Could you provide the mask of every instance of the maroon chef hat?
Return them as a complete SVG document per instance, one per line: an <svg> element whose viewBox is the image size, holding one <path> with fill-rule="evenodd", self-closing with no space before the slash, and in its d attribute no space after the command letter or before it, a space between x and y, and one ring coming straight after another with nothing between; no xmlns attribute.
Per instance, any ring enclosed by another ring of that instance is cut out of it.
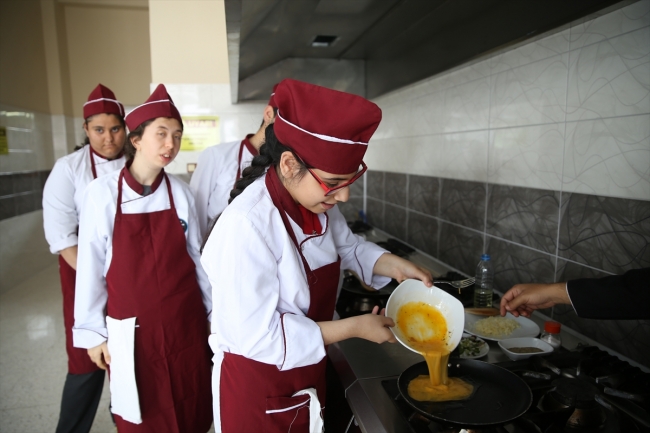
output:
<svg viewBox="0 0 650 433"><path fill-rule="evenodd" d="M114 114L123 118L125 114L124 107L116 98L113 92L108 88L99 83L96 88L90 93L88 100L83 107L83 115L85 119L94 115L105 113L106 114Z"/></svg>
<svg viewBox="0 0 650 433"><path fill-rule="evenodd" d="M275 95L276 90L278 86L278 83L277 83L273 86L273 90L270 96L269 102L266 104L274 108L277 108L274 97Z"/></svg>
<svg viewBox="0 0 650 433"><path fill-rule="evenodd" d="M173 118L179 121L183 128L183 123L179 111L175 106L164 85L160 83L155 90L145 102L134 109L126 115L125 120L127 126L130 131L134 131L139 126L147 120L155 119L160 117Z"/></svg>
<svg viewBox="0 0 650 433"><path fill-rule="evenodd" d="M307 165L334 174L349 174L357 171L365 154L369 140L379 125L381 118L381 110L377 105L359 96L322 87L291 79L285 79L279 83L274 95L274 100L278 108L274 129L276 135L280 142L291 148Z"/></svg>

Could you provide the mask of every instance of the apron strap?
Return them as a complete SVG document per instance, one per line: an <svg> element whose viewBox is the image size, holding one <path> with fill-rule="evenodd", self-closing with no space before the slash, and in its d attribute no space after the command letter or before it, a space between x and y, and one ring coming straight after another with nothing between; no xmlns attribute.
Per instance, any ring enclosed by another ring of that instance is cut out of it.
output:
<svg viewBox="0 0 650 433"><path fill-rule="evenodd" d="M233 185L233 190L235 187L237 182L240 178L241 174L241 165L244 147L245 147L245 143L244 145L245 140L242 140L240 144L237 163L237 170L235 179L235 183Z"/></svg>
<svg viewBox="0 0 650 433"><path fill-rule="evenodd" d="M94 158L93 155L95 153L92 147L92 145L88 144L89 148L89 152L91 168L93 179L97 179L97 175Z"/></svg>
<svg viewBox="0 0 650 433"><path fill-rule="evenodd" d="M96 166L93 155L96 155L102 158L107 159L97 153L92 147L92 145L88 144L90 151L89 150L90 157L91 169L93 177L93 179L95 179L99 176L97 176ZM124 150L121 150L119 154L114 157L114 159L118 159L122 157L124 154Z"/></svg>
<svg viewBox="0 0 650 433"><path fill-rule="evenodd" d="M170 202L170 207L171 209L175 209L174 199L173 196L170 182L168 177L164 171L164 168L163 170L163 174L166 184L169 198Z"/></svg>
<svg viewBox="0 0 650 433"><path fill-rule="evenodd" d="M295 246L300 256L309 280L313 279L313 273L302 253L301 246L298 242L285 210L284 209L279 199L280 195L276 185L279 181L273 164L267 171L265 182L268 189L274 205L278 209L286 230ZM274 175L275 179L271 179ZM277 179L277 182L273 181Z"/></svg>
<svg viewBox="0 0 650 433"><path fill-rule="evenodd" d="M122 212L121 205L122 203L122 194L124 175L124 170L127 170L128 168L126 165L120 172L118 179L118 187L117 206L116 213L121 216ZM170 182L166 173L163 168L163 174L166 184L169 198L170 202L170 209L175 209L175 206L171 186Z"/></svg>
<svg viewBox="0 0 650 433"><path fill-rule="evenodd" d="M122 203L122 187L124 175L124 170L128 170L127 169L126 165L120 172L120 174L118 178L118 188L117 205L116 214L118 215L122 215L121 205Z"/></svg>
<svg viewBox="0 0 650 433"><path fill-rule="evenodd" d="M241 167L243 155L243 151L246 146L247 150L254 156L260 155L258 151L250 142L250 138L255 134L250 134L245 137L245 139L241 141L238 155L238 159L237 170L234 184L233 185L233 189L235 189L236 183L241 177Z"/></svg>

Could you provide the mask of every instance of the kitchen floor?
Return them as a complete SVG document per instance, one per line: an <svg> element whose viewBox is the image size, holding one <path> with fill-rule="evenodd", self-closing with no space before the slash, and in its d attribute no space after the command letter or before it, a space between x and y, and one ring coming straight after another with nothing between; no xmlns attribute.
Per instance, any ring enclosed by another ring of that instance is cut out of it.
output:
<svg viewBox="0 0 650 433"><path fill-rule="evenodd" d="M0 433L52 433L57 426L61 394L67 370L67 362L62 312L62 299L57 265L53 265L0 295ZM107 379L91 433L112 433L116 431L111 421L108 408L110 399Z"/></svg>

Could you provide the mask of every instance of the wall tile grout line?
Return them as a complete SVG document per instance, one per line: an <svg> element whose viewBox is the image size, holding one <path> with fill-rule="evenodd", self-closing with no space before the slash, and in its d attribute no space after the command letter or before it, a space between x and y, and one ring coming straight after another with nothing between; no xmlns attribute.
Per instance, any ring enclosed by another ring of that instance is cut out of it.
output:
<svg viewBox="0 0 650 433"><path fill-rule="evenodd" d="M28 195L35 193L42 192L42 189L38 189L34 190L24 191L22 192L9 194L7 195L0 196L0 199L8 198L12 198L21 196Z"/></svg>
<svg viewBox="0 0 650 433"><path fill-rule="evenodd" d="M650 111L644 112L612 116L601 116L592 118L572 120L567 120L560 122L548 122L530 123L508 126L501 126L484 128L446 131L428 134L406 135L397 135L384 138L377 138L373 139L373 143L389 140L407 139L433 137L455 135L469 133L487 132L497 131L518 129L565 124L582 123L618 119L633 117L637 117L650 115ZM564 115L566 119L566 108ZM568 78L567 80L567 88L568 86Z"/></svg>
<svg viewBox="0 0 650 433"><path fill-rule="evenodd" d="M368 199L382 203L383 205L387 204L404 210L408 213L412 213L418 215L435 220L439 223L444 223L468 231L493 239L497 240L545 255L555 259L556 261L560 259L557 253L551 253L497 236L489 234L487 232L471 228L442 218L438 216L433 216L429 214L385 201L386 200L377 199L370 197ZM594 270L600 272L615 275L608 271L585 264L570 259L560 258L564 261L578 265L582 267ZM438 231L440 234L441 228L441 224L438 224ZM438 245L440 241L438 237ZM441 189L439 186L439 193Z"/></svg>
<svg viewBox="0 0 650 433"><path fill-rule="evenodd" d="M567 66L565 94L564 117L563 147L562 158L561 180L560 185L558 211L556 242L555 254L554 275L554 280L559 281L558 268L559 262L558 258L559 254L560 236L562 224L563 193L565 180L565 165L567 146L567 124L568 106L569 80L571 68L571 50L569 50L568 64ZM571 48L571 37L573 30L573 26L569 30L569 48ZM554 306L551 310L551 318L554 318L555 312Z"/></svg>

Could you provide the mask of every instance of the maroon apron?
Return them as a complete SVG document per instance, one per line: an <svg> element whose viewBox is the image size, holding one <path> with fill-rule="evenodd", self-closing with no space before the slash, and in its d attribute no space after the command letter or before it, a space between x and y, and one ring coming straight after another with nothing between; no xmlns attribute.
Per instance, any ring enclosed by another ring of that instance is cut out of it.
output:
<svg viewBox="0 0 650 433"><path fill-rule="evenodd" d="M123 178L125 167L119 176L117 206L113 236L113 255L106 279L108 295L107 315L118 320L136 317L134 358L136 380L143 424L133 424L116 415L115 420L120 433L139 432L202 433L209 431L212 421L211 372L210 357L207 344L207 320L196 275L195 264L187 252L186 239L177 215L169 180L164 173L171 209L141 214L125 214L121 211Z"/></svg>
<svg viewBox="0 0 650 433"><path fill-rule="evenodd" d="M73 374L88 374L100 370L100 369L90 358L86 349L78 348L74 347L73 342L72 329L74 325L74 308L76 281L76 271L65 260L60 254L59 257L59 269L63 300L63 310L64 324L66 339L66 350L68 358L68 373ZM89 148L90 163L93 179L97 179L97 175L93 155L93 149L88 144Z"/></svg>
<svg viewBox="0 0 650 433"><path fill-rule="evenodd" d="M78 375L91 373L100 370L100 369L90 358L86 349L73 347L73 342L72 329L74 325L74 312L75 290L76 272L65 260L63 256L59 255L59 269L63 300L63 312L66 341L66 350L68 358L68 373Z"/></svg>
<svg viewBox="0 0 650 433"><path fill-rule="evenodd" d="M220 401L221 427L223 433L257 432L274 433L309 433L309 395L292 396L295 392L308 388L315 388L322 407L325 401L326 372L326 357L316 364L280 372L276 366L255 361L240 355L225 352L220 371ZM274 204L278 209L286 229L301 257L308 280L310 295L310 305L306 316L317 322L332 320L335 307L340 268L340 256L337 261L312 271L303 255L285 211L280 203L277 182L273 182L274 169L270 169L267 174L266 184Z"/></svg>

